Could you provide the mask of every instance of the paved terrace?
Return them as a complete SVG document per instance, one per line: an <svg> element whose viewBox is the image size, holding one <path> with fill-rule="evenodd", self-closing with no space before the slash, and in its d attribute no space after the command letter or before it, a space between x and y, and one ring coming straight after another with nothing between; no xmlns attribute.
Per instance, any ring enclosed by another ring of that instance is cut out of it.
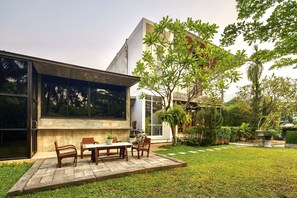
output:
<svg viewBox="0 0 297 198"><path fill-rule="evenodd" d="M155 154L151 152L149 158L146 157L146 153L139 159L137 158L137 154L132 157L130 152L128 152L129 156L129 161L118 157L118 155L99 158L99 163L97 165L91 161L90 156L87 156L82 159L78 158L77 165L75 168L73 165L73 158L67 158L62 160L62 168L57 168L57 161L56 157L36 160L34 164L7 193L8 196L16 195L26 193L30 193L36 191L54 189L70 185L75 185L107 179L138 173L144 173L157 170L179 167L183 167L187 165L186 163L163 155Z"/></svg>

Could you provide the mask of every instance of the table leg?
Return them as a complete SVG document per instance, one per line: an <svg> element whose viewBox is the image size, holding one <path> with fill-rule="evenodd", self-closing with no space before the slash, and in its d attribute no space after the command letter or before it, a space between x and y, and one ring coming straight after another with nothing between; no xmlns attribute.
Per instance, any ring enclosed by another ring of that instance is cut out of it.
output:
<svg viewBox="0 0 297 198"><path fill-rule="evenodd" d="M91 158L92 162L95 162L95 149L92 149L91 152Z"/></svg>
<svg viewBox="0 0 297 198"><path fill-rule="evenodd" d="M125 148L126 161L128 161L128 156L127 145Z"/></svg>
<svg viewBox="0 0 297 198"><path fill-rule="evenodd" d="M95 157L94 155L95 159L96 165L98 165L98 150L99 149L95 148L95 153L94 151L95 155Z"/></svg>

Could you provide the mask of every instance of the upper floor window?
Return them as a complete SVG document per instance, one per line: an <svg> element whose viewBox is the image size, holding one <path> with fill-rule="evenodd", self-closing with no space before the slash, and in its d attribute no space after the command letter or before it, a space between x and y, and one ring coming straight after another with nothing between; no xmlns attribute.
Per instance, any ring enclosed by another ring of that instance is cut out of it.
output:
<svg viewBox="0 0 297 198"><path fill-rule="evenodd" d="M28 69L27 71L28 65L28 63L24 61L17 60L8 58L0 57L0 93L26 95L27 93Z"/></svg>
<svg viewBox="0 0 297 198"><path fill-rule="evenodd" d="M126 119L126 87L103 84L83 81L42 75L42 116L59 117L93 117L105 119Z"/></svg>

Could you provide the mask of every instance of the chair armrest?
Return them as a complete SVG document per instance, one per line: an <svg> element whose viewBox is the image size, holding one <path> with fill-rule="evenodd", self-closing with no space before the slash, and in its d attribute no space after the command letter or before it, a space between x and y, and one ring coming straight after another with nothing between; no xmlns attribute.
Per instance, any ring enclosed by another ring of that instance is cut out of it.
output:
<svg viewBox="0 0 297 198"><path fill-rule="evenodd" d="M95 141L94 144L99 144L99 142Z"/></svg>

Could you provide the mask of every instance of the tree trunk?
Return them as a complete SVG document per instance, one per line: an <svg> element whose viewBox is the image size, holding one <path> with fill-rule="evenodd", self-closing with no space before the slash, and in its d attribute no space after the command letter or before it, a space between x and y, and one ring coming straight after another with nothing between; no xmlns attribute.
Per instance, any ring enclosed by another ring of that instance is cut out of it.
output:
<svg viewBox="0 0 297 198"><path fill-rule="evenodd" d="M177 139L176 130L176 126L171 126L172 133L173 137L172 145L175 146L177 145Z"/></svg>

